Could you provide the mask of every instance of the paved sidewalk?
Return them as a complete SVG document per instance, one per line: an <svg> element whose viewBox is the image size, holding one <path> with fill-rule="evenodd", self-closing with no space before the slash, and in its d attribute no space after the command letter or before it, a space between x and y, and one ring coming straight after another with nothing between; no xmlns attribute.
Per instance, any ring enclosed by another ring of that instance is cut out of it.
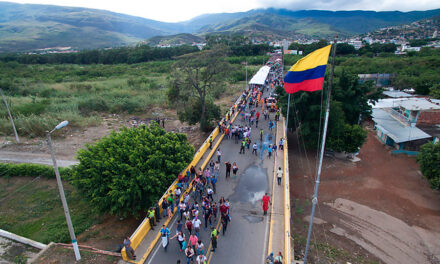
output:
<svg viewBox="0 0 440 264"><path fill-rule="evenodd" d="M270 223L270 231L268 241L268 247L267 254L268 256L272 251L275 257L280 250L284 256L285 223L284 218L285 209L284 194L284 174L280 185L278 185L276 173L279 167L284 171L284 151L277 149L277 154L275 157L274 169L272 177L273 177L270 188L272 188L272 194L271 198L272 203ZM282 121L278 121L277 127L276 138L275 142L277 145L284 134L283 128Z"/></svg>
<svg viewBox="0 0 440 264"><path fill-rule="evenodd" d="M37 164L48 165L52 166L53 162L50 154L32 153L13 152L7 151L0 151L0 162L26 163ZM79 164L79 162L75 160L65 160L57 159L57 165L60 167L67 167L73 165Z"/></svg>

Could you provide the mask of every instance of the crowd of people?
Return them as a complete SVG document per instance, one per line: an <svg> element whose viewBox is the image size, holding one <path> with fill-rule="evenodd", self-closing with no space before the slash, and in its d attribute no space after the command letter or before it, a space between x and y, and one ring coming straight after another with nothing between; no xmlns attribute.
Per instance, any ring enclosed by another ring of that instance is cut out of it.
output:
<svg viewBox="0 0 440 264"><path fill-rule="evenodd" d="M162 246L166 252L170 240L175 239L178 243L179 249L186 257L187 263L191 263L194 261L199 264L206 262L206 247L211 241L211 251L215 251L217 247L218 232L216 225L218 218L221 222L224 236L231 219L229 212L231 205L230 201L222 197L216 202L213 196L216 192L215 186L219 175L221 155L217 155L218 159L214 162L212 159L204 171L201 167L197 172L193 166L190 171L188 177L194 180L190 194L185 193L181 199L174 193L170 193L163 203L164 212L169 212L168 207L173 205L173 201L179 201L177 208L178 215L176 232L172 237L169 230L164 224L160 232L162 239ZM200 231L203 227L205 231L209 228L210 232L210 241L203 242L200 235ZM232 168L234 175L238 168L235 163L229 169ZM182 177L181 185L185 188L185 182ZM225 164L231 164L227 161ZM228 178L228 172L225 176ZM228 171L228 165L226 167Z"/></svg>
<svg viewBox="0 0 440 264"><path fill-rule="evenodd" d="M163 217L173 217L174 208L177 208L177 221L176 230L173 234L164 224L160 230L162 248L166 251L171 240L175 240L180 252L185 256L187 264L194 262L198 264L206 263L208 250L215 252L220 231L224 236L231 221L230 211L232 203L222 196L218 201L214 197L217 193L216 185L219 179L222 156L222 151L218 148L215 152L216 158L211 160L207 165L205 169L192 167L184 174L179 174L177 185L174 191L170 191L162 201ZM244 91L237 103L232 106L224 119L218 123L219 132L224 134L225 140L234 140L240 147L239 153L245 155L246 151L250 155L257 155L267 149L269 159L279 150L283 150L285 141L282 137L278 143L270 144L263 149L264 129L257 127L262 125L260 117L264 116L264 121L271 131L279 120L280 111L275 107L275 114L271 116L270 109L266 106L268 98L263 98L264 92L264 87L252 87L248 91ZM268 79L268 85L279 85L283 77L279 73L280 67L275 64L278 57L274 56L269 63L272 67ZM236 162L225 161L225 180L232 178L236 178L239 168ZM262 212L266 215L271 202L270 196L266 193L261 200ZM155 211L151 207L146 216L150 219L151 229L155 223ZM252 142L251 135L254 125L260 136L260 142ZM230 121L236 112L240 112L241 125L235 124ZM202 239L199 232L202 228L209 233L209 238ZM280 167L277 173L278 185L281 181L282 172ZM213 138L211 136L208 140L210 150L213 146ZM217 228L217 222L221 223L221 230ZM129 254L134 255L132 248ZM188 188L192 188L189 192L185 192Z"/></svg>

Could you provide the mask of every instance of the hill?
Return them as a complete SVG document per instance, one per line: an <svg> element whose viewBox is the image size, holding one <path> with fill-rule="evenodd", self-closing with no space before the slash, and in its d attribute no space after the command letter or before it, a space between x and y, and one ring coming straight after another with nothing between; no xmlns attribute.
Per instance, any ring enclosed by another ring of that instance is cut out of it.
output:
<svg viewBox="0 0 440 264"><path fill-rule="evenodd" d="M206 25L197 32L202 33L214 33L245 34L251 36L257 36L261 35L283 37L327 37L336 34L344 36L361 34L376 30L383 27L411 23L415 21L435 16L440 14L440 9L425 11L401 12L397 11L387 12L363 11L331 11L309 10L292 11L284 9L258 9L249 11L233 20L227 20L220 23ZM208 20L209 16L204 18Z"/></svg>
<svg viewBox="0 0 440 264"><path fill-rule="evenodd" d="M110 47L134 44L144 39L159 35L173 34L178 32L179 28L172 23L167 23L136 17L101 10L44 5L20 4L0 2L0 52L21 51L26 51L57 46L70 46L76 49L85 49Z"/></svg>
<svg viewBox="0 0 440 264"><path fill-rule="evenodd" d="M35 51L33 50L55 47L71 47L75 49L88 49L132 45L152 37L159 36L173 35L182 33L201 34L211 33L230 34L241 34L266 38L311 38L328 37L336 33L343 36L348 35L355 35L372 31L384 27L411 23L415 21L432 17L440 14L440 9L425 11L403 12L345 11L324 11L310 10L292 11L284 9L256 9L245 12L229 13L207 14L196 17L190 20L177 23L168 23L101 10L84 8L0 2L0 52ZM169 38L158 38L147 41L154 43L176 43L190 41L195 36L183 35L176 35Z"/></svg>

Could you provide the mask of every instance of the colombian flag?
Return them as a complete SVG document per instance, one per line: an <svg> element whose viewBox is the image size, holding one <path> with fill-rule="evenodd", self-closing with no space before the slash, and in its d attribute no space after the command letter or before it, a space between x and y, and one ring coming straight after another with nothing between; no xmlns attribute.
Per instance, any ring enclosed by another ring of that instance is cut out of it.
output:
<svg viewBox="0 0 440 264"><path fill-rule="evenodd" d="M286 93L294 93L300 91L311 91L322 90L323 82L331 46L332 45L328 45L309 54L305 57L301 59L294 65L293 65L284 78L284 85Z"/></svg>

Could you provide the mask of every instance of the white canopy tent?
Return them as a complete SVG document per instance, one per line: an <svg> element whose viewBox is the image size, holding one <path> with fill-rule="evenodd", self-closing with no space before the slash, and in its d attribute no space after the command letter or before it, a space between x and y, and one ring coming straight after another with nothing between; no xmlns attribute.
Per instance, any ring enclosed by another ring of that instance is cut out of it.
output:
<svg viewBox="0 0 440 264"><path fill-rule="evenodd" d="M268 66L264 66L259 69L259 70L252 78L249 82L249 84L264 85L270 70L270 67Z"/></svg>

